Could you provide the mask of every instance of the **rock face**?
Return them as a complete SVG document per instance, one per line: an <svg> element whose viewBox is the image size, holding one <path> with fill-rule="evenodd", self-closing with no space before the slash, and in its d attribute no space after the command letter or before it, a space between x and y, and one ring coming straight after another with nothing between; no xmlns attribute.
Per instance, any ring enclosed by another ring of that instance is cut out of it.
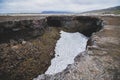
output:
<svg viewBox="0 0 120 80"><path fill-rule="evenodd" d="M52 75L41 75L36 79L39 80L120 80L120 57L119 59L120 53L120 34L119 36L120 30L120 17L107 17L103 16L105 17L99 17L102 19L106 22L106 24L103 28L103 29L98 32L97 32L90 37L92 38L90 38L87 46L87 50L84 52L79 54L75 59L75 60L74 64L68 65L68 67L62 72Z"/></svg>
<svg viewBox="0 0 120 80"><path fill-rule="evenodd" d="M118 24L114 24L113 20L118 20L120 21L120 18L100 17L101 18L96 17L82 16L48 16L44 17L40 16L35 17L29 16L25 17L15 16L11 17L7 16L0 17L0 79L5 80L31 80L36 77L40 74L44 74L45 70L46 71L50 64L51 59L54 57L54 49L56 42L60 36L58 31L62 30L70 32L80 32L86 35L87 36L91 36L91 37L88 43L87 50L80 55L78 55L75 59L75 63L68 66L67 69L60 73L53 75L42 75L40 76L40 80L74 80L105 80L111 79L115 80L119 79L119 73L120 75L119 66L119 46L120 48L119 42L120 36L118 35L119 33L119 22L116 23ZM103 20L107 21L108 24L104 26L103 30L102 28L102 22ZM96 32L98 33L93 34L91 33ZM101 31L98 30L102 29Z"/></svg>
<svg viewBox="0 0 120 80"><path fill-rule="evenodd" d="M29 39L37 36L42 35L43 32L45 27L46 27L46 23L45 19L41 19L39 20L26 20L14 21L10 21L0 22L0 34L1 38L0 39L0 43L2 41L6 42L4 41L9 41L9 39L23 39L23 38L28 40Z"/></svg>
<svg viewBox="0 0 120 80"><path fill-rule="evenodd" d="M56 27L63 27L68 30L65 31L72 32L78 32L82 33L87 36L91 36L92 33L98 31L102 28L102 20L98 18L93 17L89 17L77 16L71 16L73 17L69 16L65 17L67 16L49 16L51 17L47 17L47 23L49 26Z"/></svg>

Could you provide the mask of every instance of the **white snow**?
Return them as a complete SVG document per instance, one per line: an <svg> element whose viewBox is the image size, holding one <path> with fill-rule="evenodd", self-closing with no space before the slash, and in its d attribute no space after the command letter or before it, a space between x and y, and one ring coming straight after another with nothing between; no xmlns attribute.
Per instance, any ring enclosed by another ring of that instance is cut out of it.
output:
<svg viewBox="0 0 120 80"><path fill-rule="evenodd" d="M56 45L55 50L56 55L55 53L55 57L53 60L52 58L51 65L45 73L46 74L53 74L63 71L65 68L66 70L66 68L68 64L72 64L74 62L74 58L81 52L85 51L86 45L88 38L83 35L82 34L78 32L74 33L70 33L62 31L60 32L61 34L60 36L62 37L57 41Z"/></svg>
<svg viewBox="0 0 120 80"><path fill-rule="evenodd" d="M45 73L46 74L53 74L63 71L65 68L66 70L66 68L68 64L72 64L74 62L74 58L80 53L84 51L85 51L86 47L86 45L88 38L83 35L82 34L78 32L74 33L70 33L62 31L60 32L61 34L60 36L62 37L57 41L56 45L55 50L56 55L55 53L55 58L52 59L51 64L51 65ZM37 80L42 79L40 78L44 75L39 75L38 77L33 79L33 80Z"/></svg>

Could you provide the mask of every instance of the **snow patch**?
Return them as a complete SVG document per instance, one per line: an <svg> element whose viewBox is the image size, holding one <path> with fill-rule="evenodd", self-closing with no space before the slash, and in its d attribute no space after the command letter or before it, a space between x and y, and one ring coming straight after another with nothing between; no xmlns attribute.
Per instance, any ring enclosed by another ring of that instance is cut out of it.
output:
<svg viewBox="0 0 120 80"><path fill-rule="evenodd" d="M88 38L82 34L78 32L74 33L70 33L62 31L60 32L61 34L60 33L61 38L57 41L56 45L55 50L56 55L55 53L55 58L52 59L51 64L47 71L46 70L45 74L55 74L59 72L62 72L65 68L66 70L67 65L70 64L74 63L74 58L80 53L84 51L85 51ZM33 80L37 80L42 79L40 78L44 75L39 75L38 78L34 78Z"/></svg>
<svg viewBox="0 0 120 80"><path fill-rule="evenodd" d="M74 63L74 58L81 52L85 51L86 47L86 45L88 38L80 33L78 32L74 33L70 33L62 31L60 32L61 34L60 36L62 37L57 41L56 45L55 50L56 55L55 53L55 57L53 60L52 58L51 65L45 73L46 74L53 74L63 71L65 68L66 70L67 65L70 64Z"/></svg>

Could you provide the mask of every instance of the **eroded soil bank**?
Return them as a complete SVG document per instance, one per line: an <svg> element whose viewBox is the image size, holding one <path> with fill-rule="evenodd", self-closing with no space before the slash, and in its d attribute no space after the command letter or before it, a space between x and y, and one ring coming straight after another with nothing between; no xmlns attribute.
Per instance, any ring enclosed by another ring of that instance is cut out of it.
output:
<svg viewBox="0 0 120 80"><path fill-rule="evenodd" d="M9 17L3 16L4 17L0 18L0 79L5 80L31 80L36 77L40 74L44 74L44 73L50 65L51 60L54 56L54 50L56 42L59 39L60 35L59 33L60 31L61 30L69 32L80 32L84 34L85 35L90 37L92 34L93 33L98 31L102 28L103 24L102 25L102 20L96 17L80 16L52 16L40 17L42 16L34 17L29 17L31 16L25 17L16 16L12 17L8 16ZM91 44L91 40L90 43L88 44Z"/></svg>

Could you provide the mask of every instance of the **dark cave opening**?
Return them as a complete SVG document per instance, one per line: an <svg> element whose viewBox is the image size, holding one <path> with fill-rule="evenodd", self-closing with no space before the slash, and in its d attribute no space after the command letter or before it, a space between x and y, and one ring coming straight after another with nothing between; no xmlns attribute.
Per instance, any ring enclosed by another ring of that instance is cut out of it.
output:
<svg viewBox="0 0 120 80"><path fill-rule="evenodd" d="M47 25L50 27L62 27L62 25L61 20L54 19L48 18L47 19Z"/></svg>
<svg viewBox="0 0 120 80"><path fill-rule="evenodd" d="M98 18L92 17L88 17L78 16L74 17L66 16L68 17L58 16L51 16L53 17L49 16L51 17L47 17L47 26L50 27L61 27L67 31L70 32L79 32L83 34L88 37L90 37L92 34L93 33L98 31L102 29L103 25L103 20L102 20Z"/></svg>

